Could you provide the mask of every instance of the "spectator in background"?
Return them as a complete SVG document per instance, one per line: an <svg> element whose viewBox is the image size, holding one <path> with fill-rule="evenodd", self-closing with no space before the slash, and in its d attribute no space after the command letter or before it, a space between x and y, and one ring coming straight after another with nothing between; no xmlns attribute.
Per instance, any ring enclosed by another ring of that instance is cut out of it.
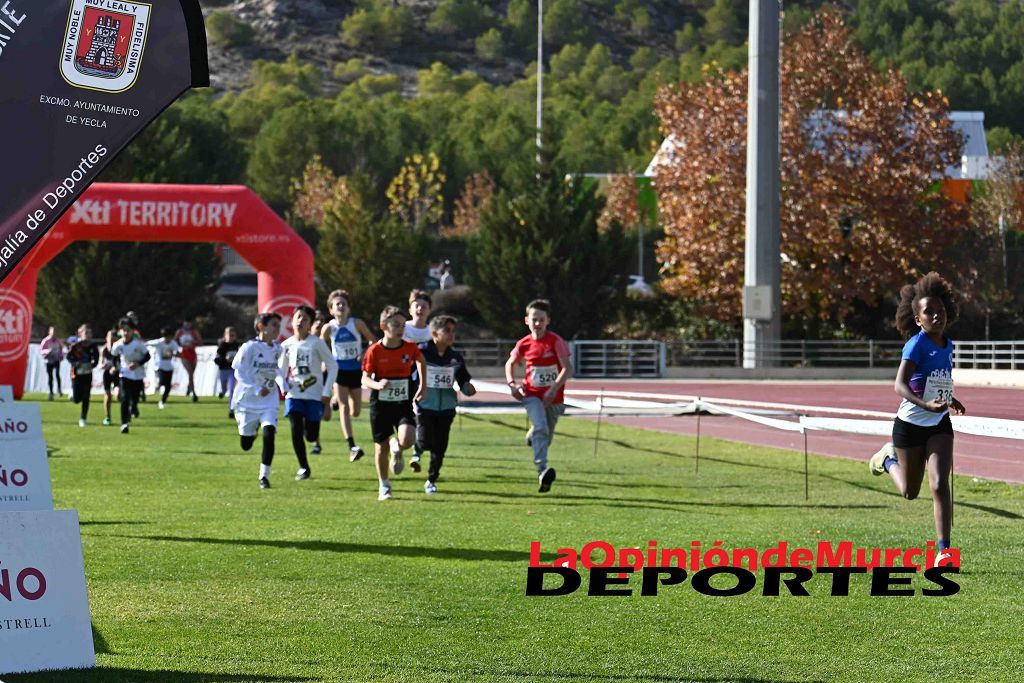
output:
<svg viewBox="0 0 1024 683"><path fill-rule="evenodd" d="M39 352L46 366L50 401L54 400L54 379L56 375L57 395L62 395L60 372L60 364L64 356L64 344L56 333L56 328L51 326L48 330L48 334L41 342Z"/></svg>
<svg viewBox="0 0 1024 683"><path fill-rule="evenodd" d="M191 395L193 402L197 402L198 398L195 391L194 380L194 375L197 363L196 347L202 343L202 339L190 320L185 320L174 337L180 348L179 356L188 378L188 384L185 396Z"/></svg>
<svg viewBox="0 0 1024 683"><path fill-rule="evenodd" d="M441 274L439 280L439 286L441 290L449 289L455 285L455 279L451 271L451 264L446 260L441 269Z"/></svg>
<svg viewBox="0 0 1024 683"><path fill-rule="evenodd" d="M218 368L218 381L219 387L218 398L222 398L226 395L230 398L234 391L236 381L232 363L241 345L237 338L236 329L229 325L224 331L223 336L218 342L214 363ZM228 416L233 418L233 414Z"/></svg>

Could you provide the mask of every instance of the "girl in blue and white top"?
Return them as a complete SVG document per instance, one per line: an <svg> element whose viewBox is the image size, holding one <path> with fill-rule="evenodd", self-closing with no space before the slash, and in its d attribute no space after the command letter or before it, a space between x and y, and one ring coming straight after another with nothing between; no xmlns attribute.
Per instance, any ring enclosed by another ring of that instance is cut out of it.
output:
<svg viewBox="0 0 1024 683"><path fill-rule="evenodd" d="M333 319L323 326L321 337L326 343L336 361L338 370L335 383L333 404L337 406L342 432L349 446L350 461L354 462L364 456L364 451L355 443L352 426L352 419L360 415L362 399L362 375L363 339L368 345L375 343L375 338L362 320L351 316L351 298L346 290L336 289L327 296L327 308Z"/></svg>
<svg viewBox="0 0 1024 683"><path fill-rule="evenodd" d="M952 467L954 437L949 412L964 414L965 408L954 396L952 373L953 342L945 334L945 330L957 320L959 311L952 286L937 273L930 272L914 284L902 287L896 315L896 328L907 338L894 387L895 391L902 399L893 428L893 440L871 458L870 467L874 475L889 473L901 495L910 500L918 497L926 467L929 474L939 551L935 561L936 567L949 558L952 499L949 480Z"/></svg>

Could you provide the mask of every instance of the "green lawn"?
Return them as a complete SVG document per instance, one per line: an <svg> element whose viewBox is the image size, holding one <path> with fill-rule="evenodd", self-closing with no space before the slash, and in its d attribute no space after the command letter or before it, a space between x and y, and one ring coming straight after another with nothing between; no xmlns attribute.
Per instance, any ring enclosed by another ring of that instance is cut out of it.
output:
<svg viewBox="0 0 1024 683"><path fill-rule="evenodd" d="M810 500L804 501L802 454L703 439L699 474L694 475L694 439L603 425L596 457L593 421L563 419L550 459L560 474L550 495L539 495L529 451L523 443L523 416L457 419L438 496L424 497L421 474L394 478L396 500L379 503L371 458L349 464L336 423L326 429L325 454L312 457L313 479L294 482L296 465L284 421L270 491L257 488L258 450L242 454L224 403L207 399L196 405L176 399L161 413L152 400L126 437L114 427L77 427L77 407L67 402L42 403L56 508L79 510L99 669L90 672L5 676L4 681L596 681L1024 681L1024 550L1024 488L958 477L954 542L963 551L962 591L954 597L922 597L920 576L915 597L869 597L869 577L854 577L850 597L831 597L823 575L808 584L812 597L763 597L758 589L739 597L706 597L684 582L653 597L634 596L587 597L586 587L567 597L525 597L529 543L540 540L546 553L600 538L621 547L643 547L651 539L666 547L689 547L691 541L764 549L784 540L797 547L844 539L864 547L921 547L933 533L930 499L906 502L861 462L811 457ZM365 414L356 422L360 444L370 445Z"/></svg>

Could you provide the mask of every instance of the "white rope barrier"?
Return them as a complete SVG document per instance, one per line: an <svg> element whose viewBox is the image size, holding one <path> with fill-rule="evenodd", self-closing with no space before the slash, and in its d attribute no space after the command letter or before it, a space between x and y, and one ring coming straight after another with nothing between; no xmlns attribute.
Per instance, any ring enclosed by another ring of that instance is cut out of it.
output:
<svg viewBox="0 0 1024 683"><path fill-rule="evenodd" d="M732 416L783 430L803 433L807 431L827 431L885 437L891 436L894 414L886 412L734 399L716 398L712 401L694 396L644 392L577 390L567 390L565 402L568 407L567 414L590 415L600 412L604 415L661 416L676 416L703 411L712 414ZM988 437L1024 440L1024 421L972 416L951 416L954 430L961 433ZM518 413L522 410L517 404L499 407L489 406L484 407L460 406L460 412L486 414ZM504 385L485 381L474 383L480 391L506 395L509 389ZM851 415L885 419L853 419L837 417L810 417L804 413L825 413L833 415ZM771 418L771 414L799 416L797 421ZM583 400L582 396L597 396L596 400Z"/></svg>

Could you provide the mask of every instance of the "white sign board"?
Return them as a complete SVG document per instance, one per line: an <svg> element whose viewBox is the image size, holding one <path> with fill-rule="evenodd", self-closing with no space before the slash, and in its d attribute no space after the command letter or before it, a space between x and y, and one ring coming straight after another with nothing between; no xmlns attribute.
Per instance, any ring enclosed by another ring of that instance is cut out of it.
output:
<svg viewBox="0 0 1024 683"><path fill-rule="evenodd" d="M93 644L77 510L0 513L0 655L0 674L62 669L95 667L95 653Z"/></svg>
<svg viewBox="0 0 1024 683"><path fill-rule="evenodd" d="M6 453L11 447L8 441L29 439L36 440L42 440L42 431L40 407L38 403L13 402L9 403L0 403L0 454Z"/></svg>
<svg viewBox="0 0 1024 683"><path fill-rule="evenodd" d="M0 442L0 512L36 510L53 510L51 483L45 442L39 439L20 440Z"/></svg>
<svg viewBox="0 0 1024 683"><path fill-rule="evenodd" d="M8 385L0 385L0 403L12 403L14 400L12 387Z"/></svg>

